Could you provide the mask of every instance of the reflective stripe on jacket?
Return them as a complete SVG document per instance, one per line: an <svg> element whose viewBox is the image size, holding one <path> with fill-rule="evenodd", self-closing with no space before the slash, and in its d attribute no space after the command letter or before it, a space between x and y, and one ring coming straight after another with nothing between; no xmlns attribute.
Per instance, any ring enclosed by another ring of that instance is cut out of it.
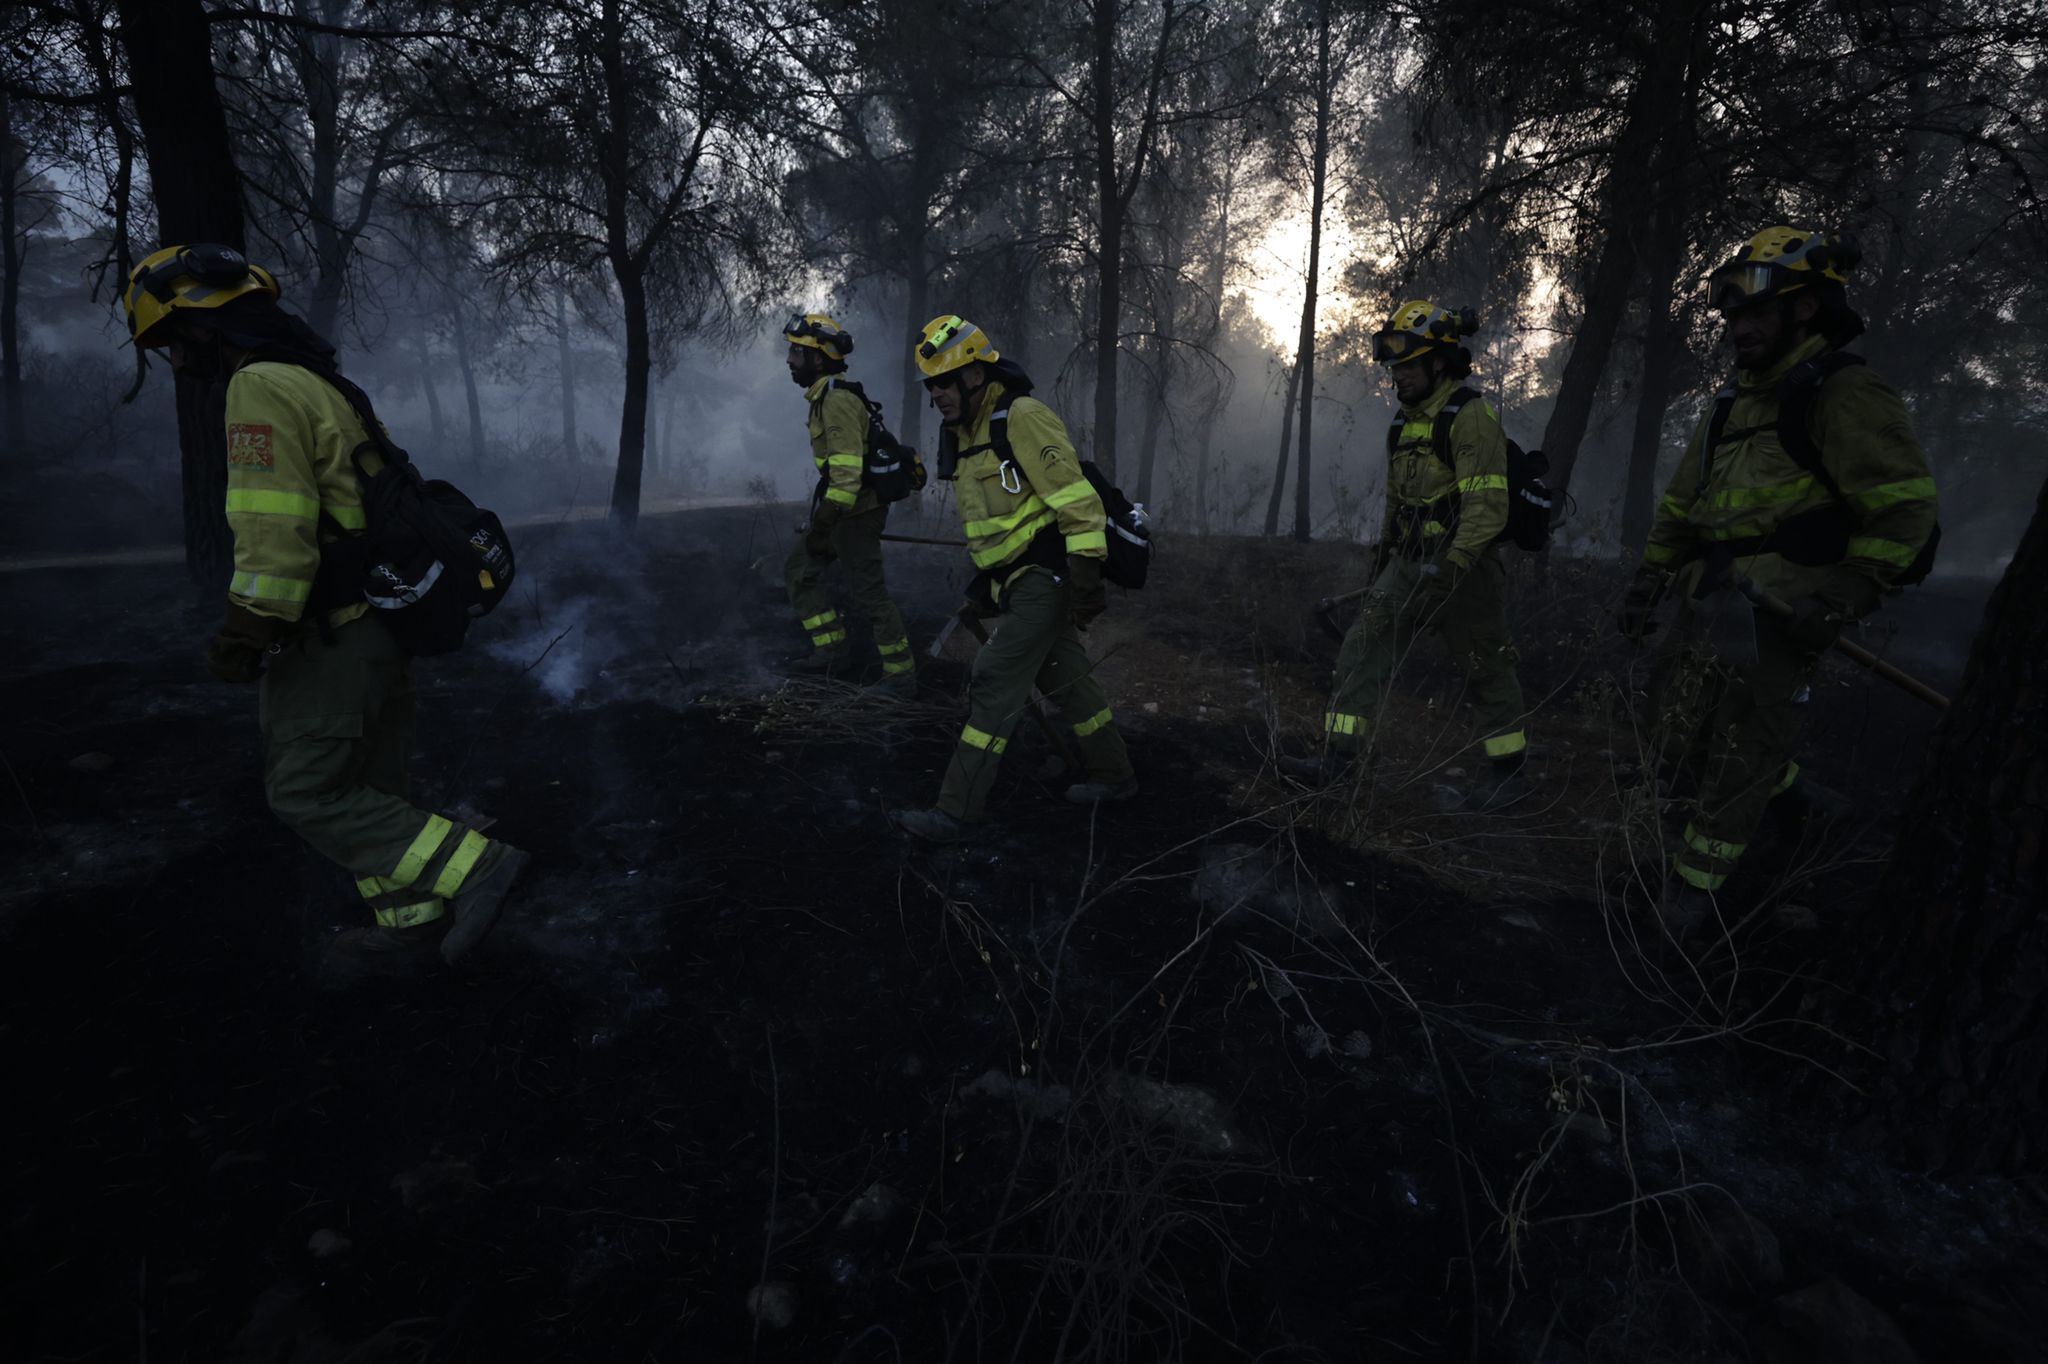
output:
<svg viewBox="0 0 2048 1364"><path fill-rule="evenodd" d="M1443 556L1459 568L1470 567L1506 526L1508 510L1506 439L1495 408L1483 398L1465 403L1451 423L1451 457L1447 462L1434 448L1436 418L1462 382L1447 378L1420 404L1401 406L1402 427L1389 458L1387 489L1387 542L1395 540L1403 508L1419 522L1424 557L1434 557L1444 546L1443 536L1450 531L1449 547ZM1428 509L1455 494L1458 498L1454 531Z"/></svg>
<svg viewBox="0 0 2048 1364"><path fill-rule="evenodd" d="M1017 564L1037 534L1056 525L1067 555L1106 558L1106 514L1100 498L1084 473L1063 423L1045 404L1025 395L1011 401L1007 425L1012 464L1008 471L993 445L990 416L1002 402L1002 384L992 381L983 388L969 417L955 427L961 454L956 467L955 496L971 558L978 570L991 571Z"/></svg>
<svg viewBox="0 0 2048 1364"><path fill-rule="evenodd" d="M1937 491L1902 399L1866 366L1854 364L1828 378L1811 405L1811 430L1824 467L1835 479L1856 521L1839 565L1799 565L1770 550L1738 558L1733 567L1763 588L1788 598L1813 593L1826 582L1854 615L1869 610L1896 573L1911 564L1934 527ZM1701 487L1701 445L1712 419L1712 409L1700 420L1657 511L1643 557L1648 566L1676 566L1717 542L1767 536L1795 515L1827 509L1834 500L1825 486L1785 451L1778 437L1777 384L1793 367L1829 349L1825 338L1813 338L1765 372L1738 372L1735 400Z"/></svg>
<svg viewBox="0 0 2048 1364"><path fill-rule="evenodd" d="M805 394L809 407L807 426L814 464L825 487L824 501L848 511L868 511L879 505L875 494L862 484L871 418L865 403L855 394L833 386L833 376L825 376L807 388Z"/></svg>
<svg viewBox="0 0 2048 1364"><path fill-rule="evenodd" d="M261 361L244 365L230 377L226 397L227 473L226 513L235 544L229 599L256 614L297 621L302 615L320 562L320 542L341 532L360 533L366 525L359 482L351 455L369 439L361 420L339 392L313 372L287 363ZM356 603L329 613L330 623L338 624L364 614L368 604ZM367 450L363 465L372 474L383 466L380 454ZM321 526L323 509L334 524Z"/></svg>

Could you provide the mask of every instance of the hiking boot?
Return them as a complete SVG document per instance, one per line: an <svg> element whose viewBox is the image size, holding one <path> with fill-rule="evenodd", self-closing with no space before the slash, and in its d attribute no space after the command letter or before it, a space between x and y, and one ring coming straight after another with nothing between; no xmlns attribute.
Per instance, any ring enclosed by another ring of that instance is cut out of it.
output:
<svg viewBox="0 0 2048 1364"><path fill-rule="evenodd" d="M350 979L370 977L408 979L426 976L440 967L437 944L447 924L445 919L411 927L368 926L349 928L336 935L327 945L323 966L329 972Z"/></svg>
<svg viewBox="0 0 2048 1364"><path fill-rule="evenodd" d="M449 902L449 926L439 946L443 960L452 965L473 949L494 926L514 885L531 859L529 854L504 843L494 843L465 879L462 889Z"/></svg>
<svg viewBox="0 0 2048 1364"><path fill-rule="evenodd" d="M1355 764L1355 756L1332 749L1327 749L1308 757L1281 755L1276 759L1277 767L1284 773L1312 786L1329 786L1348 779L1351 775Z"/></svg>
<svg viewBox="0 0 2048 1364"><path fill-rule="evenodd" d="M1692 885L1674 872L1667 875L1658 897L1657 910L1660 918L1673 938L1681 942L1699 932L1716 913L1716 901L1713 893Z"/></svg>
<svg viewBox="0 0 2048 1364"><path fill-rule="evenodd" d="M1463 788L1444 785L1433 787L1432 802L1440 812L1498 813L1533 795L1535 788L1529 780L1517 771L1492 773L1473 784Z"/></svg>
<svg viewBox="0 0 2048 1364"><path fill-rule="evenodd" d="M886 674L879 680L872 684L871 690L885 691L900 699L911 700L916 698L919 692L917 674L913 671L894 674Z"/></svg>
<svg viewBox="0 0 2048 1364"><path fill-rule="evenodd" d="M1064 798L1071 803L1086 805L1095 805L1127 801L1138 795L1139 787L1138 779L1134 775L1115 782L1095 781L1082 781L1069 786L1064 793Z"/></svg>
<svg viewBox="0 0 2048 1364"><path fill-rule="evenodd" d="M888 818L902 830L916 838L936 844L952 844L964 841L974 835L973 827L936 808L916 810L894 810L889 812Z"/></svg>
<svg viewBox="0 0 2048 1364"><path fill-rule="evenodd" d="M818 651L786 661L785 672L798 676L828 678L836 677L846 669L850 660L850 651L842 650Z"/></svg>

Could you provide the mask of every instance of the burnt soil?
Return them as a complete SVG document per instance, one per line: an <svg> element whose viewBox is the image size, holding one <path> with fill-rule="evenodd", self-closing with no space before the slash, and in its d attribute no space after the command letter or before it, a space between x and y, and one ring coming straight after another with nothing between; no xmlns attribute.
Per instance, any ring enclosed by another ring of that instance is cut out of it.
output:
<svg viewBox="0 0 2048 1364"><path fill-rule="evenodd" d="M1334 651L1307 621L1306 601L1357 581L1362 552L1223 539L1167 541L1155 587L1120 600L1093 640L1145 793L1096 817L1061 801L1043 738L1020 725L983 840L933 851L893 834L884 810L929 801L951 748L971 645L955 638L912 705L838 683L783 687L774 660L801 646L777 585L791 512L767 507L649 518L625 549L600 526L526 531L521 589L456 658L422 661L415 789L423 805L488 815L536 860L520 898L472 965L428 980L345 984L324 963L326 939L359 919L345 875L304 849L263 807L253 692L211 683L197 657L215 614L169 569L119 568L0 575L7 634L0 951L9 1118L0 1358L28 1360L1702 1360L2040 1357L2041 1201L2033 1185L1912 1175L1848 1138L1797 1005L1806 972L1876 879L1929 719L1861 677L1831 671L1817 692L1809 769L1856 798L1836 817L1781 829L1737 890L1756 912L1694 965L1630 942L1645 921L1628 873L1636 763L1629 720L1643 666L1604 640L1610 574L1569 564L1519 588L1515 609L1537 721L1539 799L1510 816L1435 815L1429 788L1463 775L1453 681L1426 648L1394 704L1402 733L1379 788L1338 800L1274 777L1272 741L1306 745ZM1897 655L1951 686L1982 596L1950 586L1906 602ZM920 651L939 632L965 575L948 551L894 546L891 570Z"/></svg>

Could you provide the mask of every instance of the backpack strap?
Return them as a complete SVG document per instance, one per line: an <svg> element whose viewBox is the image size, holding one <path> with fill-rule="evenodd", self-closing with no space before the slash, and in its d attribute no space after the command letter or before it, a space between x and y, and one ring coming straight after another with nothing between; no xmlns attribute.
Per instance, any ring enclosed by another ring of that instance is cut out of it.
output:
<svg viewBox="0 0 2048 1364"><path fill-rule="evenodd" d="M1735 382L1732 378L1717 392L1708 425L1702 443L1694 496L1696 500L1704 495L1711 479L1716 451L1724 439L1725 430L1736 396Z"/></svg>
<svg viewBox="0 0 2048 1364"><path fill-rule="evenodd" d="M1833 500L1845 508L1851 507L1833 475L1826 469L1821 450L1811 433L1811 415L1818 398L1827 381L1842 370L1866 363L1863 356L1837 350L1825 352L1794 367L1776 386L1779 404L1777 432L1781 446L1801 467L1822 484Z"/></svg>
<svg viewBox="0 0 2048 1364"><path fill-rule="evenodd" d="M1433 453L1448 467L1455 467L1451 436L1453 424L1463 407L1481 397L1478 391L1469 387L1461 387L1454 391L1436 417L1432 438Z"/></svg>

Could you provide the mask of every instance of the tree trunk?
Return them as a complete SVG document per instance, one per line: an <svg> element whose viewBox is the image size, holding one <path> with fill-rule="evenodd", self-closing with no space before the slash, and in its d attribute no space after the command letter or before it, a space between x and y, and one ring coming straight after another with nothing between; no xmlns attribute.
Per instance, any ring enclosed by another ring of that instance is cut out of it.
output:
<svg viewBox="0 0 2048 1364"><path fill-rule="evenodd" d="M445 427L444 416L434 376L434 364L427 333L423 330L415 333L415 342L420 364L420 382L429 411L432 442L437 451L443 447L445 440Z"/></svg>
<svg viewBox="0 0 2048 1364"><path fill-rule="evenodd" d="M1650 55L1638 76L1609 165L1602 210L1600 244L1584 289L1584 307L1560 381L1556 403L1544 433L1542 448L1550 462L1549 483L1560 496L1567 491L1580 446L1587 432L1615 338L1628 307L1630 290L1650 228L1650 214L1660 186L1642 184L1634 168L1651 165L1653 153L1681 116L1690 117L1684 102L1696 15L1688 0L1663 0L1654 19Z"/></svg>
<svg viewBox="0 0 2048 1364"><path fill-rule="evenodd" d="M1312 195L1308 266L1297 362L1300 394L1299 447L1296 478L1294 539L1306 543L1310 538L1312 425L1315 384L1314 373L1321 223L1326 190L1331 92L1329 51L1330 37L1329 0L1320 0L1318 7L1318 53L1315 136L1312 164Z"/></svg>
<svg viewBox="0 0 2048 1364"><path fill-rule="evenodd" d="M1279 518L1289 459L1297 389L1301 373L1299 362L1290 366L1285 401L1283 405L1283 427L1280 437L1278 457L1264 525L1264 534L1269 537L1278 535Z"/></svg>
<svg viewBox="0 0 2048 1364"><path fill-rule="evenodd" d="M1659 206L1649 268L1642 377L1622 507L1621 534L1623 549L1639 554L1647 542L1657 494L1655 474L1662 445L1663 429L1683 340L1675 310L1674 286L1684 253L1683 201L1674 193Z"/></svg>
<svg viewBox="0 0 2048 1364"><path fill-rule="evenodd" d="M470 456L474 465L481 470L484 458L485 440L479 391L464 313L465 304L460 296L450 295L452 331L458 365L463 382L467 409Z"/></svg>
<svg viewBox="0 0 2048 1364"><path fill-rule="evenodd" d="M240 180L214 75L207 10L200 0L116 0L135 113L146 151L162 244L217 243L246 250ZM193 378L176 380L187 567L204 591L223 590L232 566L232 537L225 519L225 428L214 419L221 404L206 400L207 385Z"/></svg>
<svg viewBox="0 0 2048 1364"><path fill-rule="evenodd" d="M16 208L22 159L16 154L7 93L0 89L0 409L4 409L4 425L0 425L0 443L8 457L19 459L26 452L26 425L22 391L19 346L18 311L19 286L26 253L24 245L18 250Z"/></svg>
<svg viewBox="0 0 2048 1364"><path fill-rule="evenodd" d="M1955 701L1928 748L1877 903L1845 932L1826 977L1850 984L1856 1009L1873 1008L1876 1016L1846 1023L1848 1034L1871 1043L1885 1065L1871 1103L1899 1155L1919 1167L1955 1173L2048 1171L2048 937L2040 929L2041 906L2047 901L2048 787L2048 615L2038 608L2048 590L2048 484L2043 485L2030 527L1990 601Z"/></svg>
<svg viewBox="0 0 2048 1364"><path fill-rule="evenodd" d="M618 281L622 298L626 339L625 356L625 391L619 439L618 461L611 501L611 517L629 531L637 524L640 506L651 356L651 342L644 281L636 274L622 272Z"/></svg>
<svg viewBox="0 0 2048 1364"><path fill-rule="evenodd" d="M309 326L330 340L346 278L348 243L337 220L341 152L340 97L338 74L340 37L303 30L293 34L297 67L312 136L307 181L315 275L305 314ZM333 3L322 4L317 15L310 0L296 0L294 9L300 19L335 24L344 16Z"/></svg>
<svg viewBox="0 0 2048 1364"><path fill-rule="evenodd" d="M565 300L566 285L558 285L555 298L555 316L562 436L565 459L571 463L578 461L580 440L577 423L576 388L573 351L571 347Z"/></svg>
<svg viewBox="0 0 2048 1364"><path fill-rule="evenodd" d="M1093 120L1099 224L1098 243L1095 399L1095 420L1091 443L1093 459L1113 481L1116 474L1117 385L1122 296L1121 265L1126 203L1120 191L1116 160L1115 33L1118 5L1111 0L1095 0L1093 16L1094 44L1091 68L1094 101Z"/></svg>
<svg viewBox="0 0 2048 1364"><path fill-rule="evenodd" d="M1152 502L1152 486L1157 450L1166 408L1164 369L1164 355L1158 357L1159 368L1146 388L1146 401L1139 456L1139 465L1133 501L1148 504Z"/></svg>
<svg viewBox="0 0 2048 1364"><path fill-rule="evenodd" d="M894 432L901 441L915 449L920 445L923 413L928 397L922 386L923 374L911 357L920 329L930 317L928 310L930 278L926 233L916 225L906 236L904 247L905 293L903 340L896 350L903 368L899 410L894 416Z"/></svg>

